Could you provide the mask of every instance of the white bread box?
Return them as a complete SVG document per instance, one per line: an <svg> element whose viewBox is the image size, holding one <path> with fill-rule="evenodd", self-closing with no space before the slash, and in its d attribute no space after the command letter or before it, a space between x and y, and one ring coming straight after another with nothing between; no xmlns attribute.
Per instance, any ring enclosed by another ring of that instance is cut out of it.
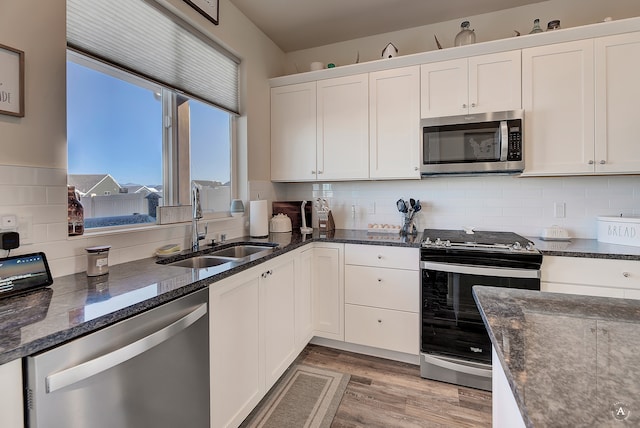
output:
<svg viewBox="0 0 640 428"><path fill-rule="evenodd" d="M640 246L640 217L614 217L600 216L597 220L597 241L614 244L636 246Z"/></svg>

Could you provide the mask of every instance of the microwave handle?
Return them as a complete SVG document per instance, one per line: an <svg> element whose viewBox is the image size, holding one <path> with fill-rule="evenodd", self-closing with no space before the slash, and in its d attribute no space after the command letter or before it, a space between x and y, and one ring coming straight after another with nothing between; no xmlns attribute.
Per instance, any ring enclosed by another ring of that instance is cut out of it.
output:
<svg viewBox="0 0 640 428"><path fill-rule="evenodd" d="M500 161L505 161L507 160L509 144L508 121L504 120L500 122L500 146L501 148Z"/></svg>

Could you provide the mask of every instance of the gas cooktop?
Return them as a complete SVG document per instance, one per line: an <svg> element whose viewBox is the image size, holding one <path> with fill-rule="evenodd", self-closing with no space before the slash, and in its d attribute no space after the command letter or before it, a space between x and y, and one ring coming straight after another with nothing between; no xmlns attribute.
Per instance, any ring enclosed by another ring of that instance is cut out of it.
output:
<svg viewBox="0 0 640 428"><path fill-rule="evenodd" d="M425 229L423 233L422 248L467 248L524 252L538 252L533 243L527 239L513 232L485 231L472 231L470 234L463 230Z"/></svg>

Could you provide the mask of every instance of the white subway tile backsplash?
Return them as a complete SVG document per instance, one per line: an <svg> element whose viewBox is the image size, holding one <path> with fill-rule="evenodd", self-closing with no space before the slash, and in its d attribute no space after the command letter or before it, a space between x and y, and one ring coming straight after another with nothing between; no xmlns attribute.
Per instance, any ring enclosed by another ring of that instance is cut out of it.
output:
<svg viewBox="0 0 640 428"><path fill-rule="evenodd" d="M319 197L330 197L334 207L349 207L356 202L362 208L356 222L365 228L367 223L387 223L400 224L401 217L395 215L397 199L411 197L422 200L423 209L416 217L417 228L459 228L463 225L472 225L481 229L509 230L538 237L542 228L556 224L570 229L571 236L583 238L596 238L596 217L600 215L640 214L640 176L533 177L487 176L468 177L436 177L419 180L404 181L279 184L277 196L280 200L294 200ZM355 221L341 212L336 221L338 228L350 227ZM565 218L555 218L554 203L565 203ZM375 203L375 213L368 214L368 203Z"/></svg>

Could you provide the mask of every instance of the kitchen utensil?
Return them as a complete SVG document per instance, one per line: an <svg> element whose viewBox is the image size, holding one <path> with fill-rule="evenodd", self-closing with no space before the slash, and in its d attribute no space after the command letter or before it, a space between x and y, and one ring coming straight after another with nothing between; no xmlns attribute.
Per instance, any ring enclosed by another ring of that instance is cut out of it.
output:
<svg viewBox="0 0 640 428"><path fill-rule="evenodd" d="M410 206L413 210L415 205L415 200L412 198L410 198Z"/></svg>
<svg viewBox="0 0 640 428"><path fill-rule="evenodd" d="M302 225L299 231L303 234L308 234L313 232L313 231L312 227L308 227L306 223L305 207L307 203L307 201L302 201L301 208Z"/></svg>
<svg viewBox="0 0 640 428"><path fill-rule="evenodd" d="M399 199L397 202L397 207L400 213L407 213L408 211L408 207L407 209L406 203L403 199Z"/></svg>

